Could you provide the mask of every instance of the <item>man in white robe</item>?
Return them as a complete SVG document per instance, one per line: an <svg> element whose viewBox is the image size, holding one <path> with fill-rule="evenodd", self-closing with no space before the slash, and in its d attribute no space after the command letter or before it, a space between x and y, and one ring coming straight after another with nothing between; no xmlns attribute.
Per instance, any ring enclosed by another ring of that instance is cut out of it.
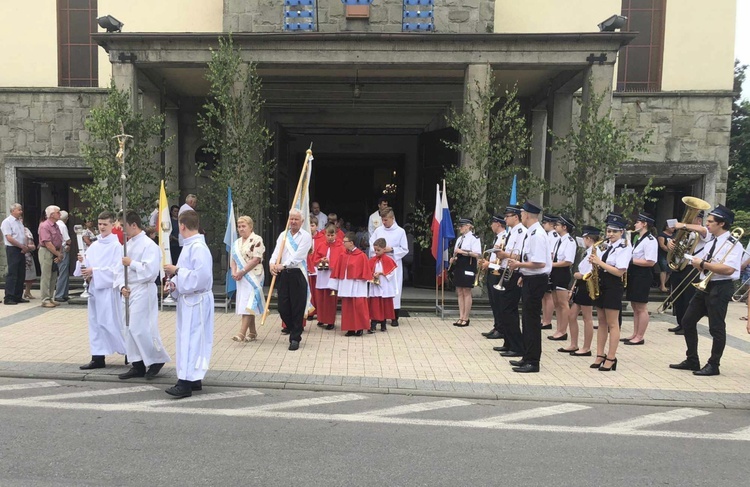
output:
<svg viewBox="0 0 750 487"><path fill-rule="evenodd" d="M212 291L213 279L213 259L204 237L199 232L199 216L195 211L190 210L181 213L178 220L179 230L184 242L183 248L176 265L168 264L163 267L171 279L165 286L165 290L171 293L177 301L176 354L177 384L165 391L170 395L180 398L192 396L192 391L202 390L202 381L208 369L212 350L214 322L214 296Z"/></svg>
<svg viewBox="0 0 750 487"><path fill-rule="evenodd" d="M185 203L178 209L178 217L187 211L196 211L197 203L197 196L193 194L189 194L186 196ZM184 244L183 238L181 234L178 234L178 243L181 248Z"/></svg>
<svg viewBox="0 0 750 487"><path fill-rule="evenodd" d="M126 349L123 334L123 323L120 293L117 284L118 276L121 271L123 251L118 238L112 231L115 216L112 212L104 211L98 217L99 238L88 248L85 258L79 254L75 274L89 280L88 319L90 348L92 357L89 363L80 367L81 370L105 368L105 356L115 353L126 354Z"/></svg>
<svg viewBox="0 0 750 487"><path fill-rule="evenodd" d="M370 237L374 234L375 230L381 226L382 226L382 219L379 213L389 207L388 200L387 196L381 196L378 200L378 209L373 213L369 216L368 223L368 232Z"/></svg>
<svg viewBox="0 0 750 487"><path fill-rule="evenodd" d="M118 376L122 380L138 377L144 377L148 380L153 379L170 358L163 345L158 328L158 299L155 281L160 272L162 252L158 245L144 233L140 216L135 211L128 211L123 220L123 225L127 238L127 255L122 258L122 264L128 268L128 286L125 287L123 271L118 282L121 294L128 299L130 317L129 326L126 330L126 342L127 354L132 366L130 370Z"/></svg>
<svg viewBox="0 0 750 487"><path fill-rule="evenodd" d="M392 208L385 208L380 214L382 221L382 225L376 229L370 237L370 257L375 255L373 247L375 240L382 238L386 240L386 246L385 251L396 263L395 278L396 295L393 299L395 315L395 319L391 321L391 326L398 327L398 323L403 283L403 269L402 260L408 253L408 242L405 231L395 223L395 216Z"/></svg>

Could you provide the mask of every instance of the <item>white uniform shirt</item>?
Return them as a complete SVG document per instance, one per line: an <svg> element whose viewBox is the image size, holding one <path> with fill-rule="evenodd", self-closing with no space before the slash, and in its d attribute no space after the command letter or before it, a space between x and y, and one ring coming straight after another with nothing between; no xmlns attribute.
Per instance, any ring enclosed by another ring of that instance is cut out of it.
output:
<svg viewBox="0 0 750 487"><path fill-rule="evenodd" d="M551 253L560 239L560 235L554 230L550 230L552 231L547 232L548 242L549 248Z"/></svg>
<svg viewBox="0 0 750 487"><path fill-rule="evenodd" d="M648 232L642 237L640 237L633 248L632 259L644 259L650 261L656 262L658 258L658 242L656 238Z"/></svg>
<svg viewBox="0 0 750 487"><path fill-rule="evenodd" d="M513 253L514 249L518 255L520 252L527 229L520 223L510 229L508 238L506 241L506 245L505 247L507 253ZM501 263L501 267L507 267L508 260L506 257Z"/></svg>
<svg viewBox="0 0 750 487"><path fill-rule="evenodd" d="M469 232L464 235L459 236L454 246L454 254L456 249L460 248L465 251L477 254L478 255L482 253L481 241L477 236L470 232Z"/></svg>
<svg viewBox="0 0 750 487"><path fill-rule="evenodd" d="M0 230L2 230L4 241L6 246L14 246L8 241L7 236L11 236L21 245L25 244L26 240L26 236L23 224L20 219L15 218L13 215L9 215L2 223L0 226Z"/></svg>
<svg viewBox="0 0 750 487"><path fill-rule="evenodd" d="M716 263L720 262L733 268L734 272L730 275L721 275L717 273L713 273L712 281L733 280L739 279L743 250L740 244L732 246L736 241L731 235L731 232L727 231L706 244L702 251L695 256L708 261L708 255L713 249L713 253L710 260ZM699 278L703 279L707 276L705 270Z"/></svg>
<svg viewBox="0 0 750 487"><path fill-rule="evenodd" d="M522 262L545 263L544 267L538 268L520 268L521 275L528 276L541 275L550 273L552 266L552 262L548 236L539 222L535 222L527 231L523 241L522 254Z"/></svg>
<svg viewBox="0 0 750 487"><path fill-rule="evenodd" d="M599 256L603 258L606 253L606 258L605 263L613 266L621 270L627 270L631 261L633 249L625 240L621 239L613 244L610 244L608 248Z"/></svg>
<svg viewBox="0 0 750 487"><path fill-rule="evenodd" d="M578 265L578 272L583 275L589 273L592 269L592 265L589 259L592 253L593 246L586 249L585 253L582 259Z"/></svg>
<svg viewBox="0 0 750 487"><path fill-rule="evenodd" d="M577 249L577 244L574 237L568 234L564 236L560 236L552 251L553 262L561 262L565 261L573 264L575 261Z"/></svg>
<svg viewBox="0 0 750 487"><path fill-rule="evenodd" d="M302 270L306 275L306 259L309 251L312 245L312 238L309 232L305 231L304 229L300 229L296 234L292 235L292 239L297 246L296 251L289 241L285 242L282 257L280 263L288 268L296 267ZM276 242L276 246L272 254L269 262L271 265L276 264L279 250L281 246L282 239L286 238L286 232L281 232Z"/></svg>
<svg viewBox="0 0 750 487"><path fill-rule="evenodd" d="M495 238L493 242L493 248L498 245L502 242L505 241L507 245L508 231L504 230L497 234L496 234ZM491 263L496 263L497 259L497 255L494 252L490 254L489 261Z"/></svg>

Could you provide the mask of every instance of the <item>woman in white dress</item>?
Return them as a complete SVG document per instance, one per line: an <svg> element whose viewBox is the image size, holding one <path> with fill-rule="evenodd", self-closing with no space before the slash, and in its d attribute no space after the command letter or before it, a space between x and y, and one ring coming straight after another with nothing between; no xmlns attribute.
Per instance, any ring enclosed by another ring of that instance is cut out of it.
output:
<svg viewBox="0 0 750 487"><path fill-rule="evenodd" d="M233 278L237 281L236 302L236 314L242 316L240 332L231 338L235 341L255 341L257 337L255 322L255 315L262 315L265 302L263 292L264 272L261 264L265 250L262 238L253 232L253 220L248 216L242 216L238 218L237 226L239 237L234 243L232 247L230 264Z"/></svg>

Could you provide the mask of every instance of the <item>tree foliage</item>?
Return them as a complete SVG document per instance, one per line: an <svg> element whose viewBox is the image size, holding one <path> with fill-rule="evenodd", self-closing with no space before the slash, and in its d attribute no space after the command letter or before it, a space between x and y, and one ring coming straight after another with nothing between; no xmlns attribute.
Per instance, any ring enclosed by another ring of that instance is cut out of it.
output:
<svg viewBox="0 0 750 487"><path fill-rule="evenodd" d="M205 163L199 164L199 177L208 176L210 184L202 185L200 198L204 201L207 226L213 225L212 243L217 244L222 240L227 211L227 188L231 186L237 215L249 215L254 219L256 232L260 233L263 223L270 215L273 176L275 161L266 157L272 142L272 135L263 118L264 101L261 95L262 84L254 63L245 63L230 37L219 37L219 48L211 51L211 60L208 64L207 78L210 84L208 97L198 118L198 125L206 142L206 151L214 156L217 165L209 170Z"/></svg>
<svg viewBox="0 0 750 487"><path fill-rule="evenodd" d="M489 225L484 224L494 214L503 210L509 203L513 175L518 175L517 195L520 201L530 193L540 193L544 190L546 183L532 174L527 166L515 163L526 160L531 146L531 135L517 95L517 87L499 94L492 74L485 89L476 81L476 92L460 113L452 108L447 117L448 124L460 133L460 142L443 141L447 147L462 153L471 159L472 165L463 165L447 168L445 176L448 194L454 219L458 217L470 217L475 220L477 232L486 240L490 232Z"/></svg>
<svg viewBox="0 0 750 487"><path fill-rule="evenodd" d="M155 207L155 202L158 198L160 179L169 180L172 176L168 168L163 165L159 156L171 143L174 139L160 140L165 121L163 114L146 117L139 113L134 113L129 104L129 92L118 90L112 81L106 100L103 105L93 108L85 122L85 127L89 134L90 142L82 144L82 153L85 160L90 167L93 179L92 183L82 185L77 191L82 201L88 206L82 218L95 220L100 212L106 210L121 209L122 202L121 179L121 168L115 157L119 149L118 142L114 137L121 133L120 122L124 127L125 133L133 136L132 142L128 142L125 160L127 179L125 195L127 208L145 216L149 215Z"/></svg>
<svg viewBox="0 0 750 487"><path fill-rule="evenodd" d="M621 122L614 121L611 117L611 109L599 113L607 92L600 94L592 94L589 105L578 122L577 128L564 136L557 136L552 131L553 141L551 150L560 152L562 181L551 186L551 192L565 197L568 202L555 210L573 217L576 222L598 222L615 207L627 215L641 207L644 201L656 201L650 194L661 189L652 186L652 179L648 180L642 191L624 191L618 195L614 192L614 180L623 163L633 161L637 155L644 153L653 131L649 131L642 135L635 134Z"/></svg>
<svg viewBox="0 0 750 487"><path fill-rule="evenodd" d="M739 61L735 61L734 80L734 95L730 140L729 170L727 184L727 203L730 208L750 211L750 102L742 99L742 85L746 78L747 65L741 65Z"/></svg>

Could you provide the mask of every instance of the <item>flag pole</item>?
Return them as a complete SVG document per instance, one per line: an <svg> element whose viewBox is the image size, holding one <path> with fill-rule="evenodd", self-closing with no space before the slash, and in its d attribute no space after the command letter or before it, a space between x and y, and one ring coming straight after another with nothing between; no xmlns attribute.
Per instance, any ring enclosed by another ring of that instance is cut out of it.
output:
<svg viewBox="0 0 750 487"><path fill-rule="evenodd" d="M309 161L312 156L312 141L310 147L306 152L306 156L302 168L295 193L294 199L292 201L292 205L296 202L301 191L301 187L306 174ZM270 303L277 275L273 275L266 300L264 312L261 318L261 326L264 326L267 316L268 316ZM279 264L282 260L284 248L286 240L286 234L289 229L289 220L287 217L285 227L278 255L275 264ZM293 210L293 205L289 210Z"/></svg>

